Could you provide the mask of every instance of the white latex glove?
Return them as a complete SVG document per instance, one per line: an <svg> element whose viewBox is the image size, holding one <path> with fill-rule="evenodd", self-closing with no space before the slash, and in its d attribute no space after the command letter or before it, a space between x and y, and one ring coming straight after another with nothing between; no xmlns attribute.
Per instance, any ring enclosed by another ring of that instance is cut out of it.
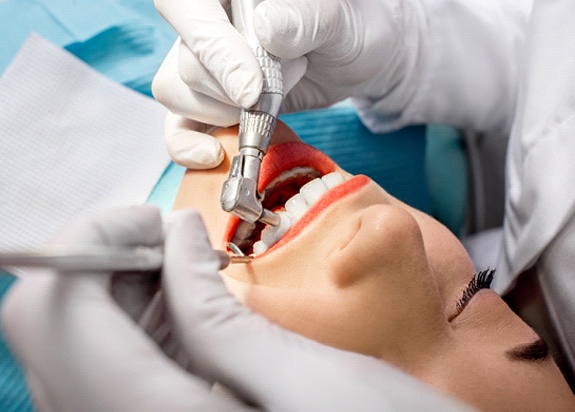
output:
<svg viewBox="0 0 575 412"><path fill-rule="evenodd" d="M327 106L351 96L377 100L385 96L398 100L398 112L416 86L406 79L414 64L418 48L421 10L408 0L266 0L255 9L254 28L262 46L271 53L281 58L286 97L281 111L286 112ZM240 107L248 108L256 102L262 88L262 74L251 49L229 21L229 0L200 0L192 2L178 2L171 0L155 0L156 7L180 36L157 73L153 83L153 95L172 112L167 118L165 133L168 149L174 161L190 168L210 168L218 165L224 157L219 144L207 134L212 125L229 126L238 123Z"/></svg>
<svg viewBox="0 0 575 412"><path fill-rule="evenodd" d="M63 275L39 270L16 284L5 299L2 310L2 319L7 341L23 364L35 406L40 411L108 411L242 410L242 406L235 400L215 395L207 382L187 373L163 353L153 340L138 327L132 317L138 317L158 287L158 276L138 274L120 275L77 273ZM146 206L119 210L83 221L73 227L59 239L57 243L99 245L159 245L163 243L162 223L159 211L155 207Z"/></svg>
<svg viewBox="0 0 575 412"><path fill-rule="evenodd" d="M246 309L226 291L217 272L219 261L211 249L199 215L191 210L176 213L169 226L165 246L165 265L163 273L164 307L173 329L166 334L179 342L180 350L186 354L193 374L168 358L120 306L132 302L148 303L150 283L135 275L118 290L107 275L81 273L70 275L43 273L20 281L6 299L2 314L8 340L24 364L36 405L40 411L108 411L251 410L255 409L300 411L313 410L422 410L461 411L463 406L440 396L408 376L374 359L329 348L284 330ZM76 227L60 241L78 244L158 245L162 239L162 229L158 212L150 206L120 211L90 220ZM248 406L235 398L209 390L212 379L218 381L255 406ZM169 325L150 321L151 332L166 336L160 329ZM166 320L164 314L154 318Z"/></svg>

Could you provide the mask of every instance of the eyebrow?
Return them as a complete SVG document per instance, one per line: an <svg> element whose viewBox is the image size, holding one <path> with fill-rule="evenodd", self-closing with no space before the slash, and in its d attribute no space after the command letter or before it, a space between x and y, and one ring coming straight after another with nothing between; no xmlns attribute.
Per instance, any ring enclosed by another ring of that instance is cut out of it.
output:
<svg viewBox="0 0 575 412"><path fill-rule="evenodd" d="M550 350L548 346L543 339L540 338L535 341L527 344L523 344L515 347L507 351L506 355L510 360L515 361L542 362L550 358Z"/></svg>

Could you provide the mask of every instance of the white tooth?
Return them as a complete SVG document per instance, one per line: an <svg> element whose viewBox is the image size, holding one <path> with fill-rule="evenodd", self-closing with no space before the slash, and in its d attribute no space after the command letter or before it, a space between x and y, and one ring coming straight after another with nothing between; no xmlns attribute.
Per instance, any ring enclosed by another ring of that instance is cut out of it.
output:
<svg viewBox="0 0 575 412"><path fill-rule="evenodd" d="M308 205L302 195L298 193L292 197L286 202L285 207L286 211L288 212L291 217L293 222L298 220L305 214L308 209Z"/></svg>
<svg viewBox="0 0 575 412"><path fill-rule="evenodd" d="M263 242L262 240L255 242L253 246L253 254L257 256L267 251L268 249L268 245Z"/></svg>
<svg viewBox="0 0 575 412"><path fill-rule="evenodd" d="M273 246L292 226L291 221L290 215L285 212L278 212L280 219L280 224L277 226L266 226L261 234L261 240L269 247Z"/></svg>
<svg viewBox="0 0 575 412"><path fill-rule="evenodd" d="M300 189L300 193L306 201L307 205L313 205L323 194L327 192L328 188L320 178L316 178L306 184Z"/></svg>
<svg viewBox="0 0 575 412"><path fill-rule="evenodd" d="M276 240L276 231L274 227L272 226L267 226L261 233L261 239L265 244L270 246L274 244Z"/></svg>
<svg viewBox="0 0 575 412"><path fill-rule="evenodd" d="M329 189L330 189L344 182L344 178L342 174L338 172L333 172L326 175L325 175L321 178L324 183L327 187Z"/></svg>
<svg viewBox="0 0 575 412"><path fill-rule="evenodd" d="M249 238L249 237L257 225L254 223L242 221L240 224L238 224L237 228L234 234L234 238L241 239L245 239Z"/></svg>
<svg viewBox="0 0 575 412"><path fill-rule="evenodd" d="M269 183L266 187L266 189L272 188L279 183L301 176L307 176L311 178L318 176L319 172L313 168L309 167L296 167L284 172Z"/></svg>

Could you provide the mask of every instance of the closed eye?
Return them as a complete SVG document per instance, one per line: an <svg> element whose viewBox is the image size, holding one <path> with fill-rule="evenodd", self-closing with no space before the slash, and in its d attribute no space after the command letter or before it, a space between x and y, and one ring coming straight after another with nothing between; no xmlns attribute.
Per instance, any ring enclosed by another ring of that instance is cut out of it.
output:
<svg viewBox="0 0 575 412"><path fill-rule="evenodd" d="M456 308L457 314L460 314L475 294L482 289L490 288L492 282L494 277L495 269L488 269L481 272L476 273L463 291L462 296L456 303Z"/></svg>
<svg viewBox="0 0 575 412"><path fill-rule="evenodd" d="M543 362L550 358L550 350L548 346L543 339L539 339L529 344L520 345L506 352L507 357L511 360L516 361L539 362Z"/></svg>

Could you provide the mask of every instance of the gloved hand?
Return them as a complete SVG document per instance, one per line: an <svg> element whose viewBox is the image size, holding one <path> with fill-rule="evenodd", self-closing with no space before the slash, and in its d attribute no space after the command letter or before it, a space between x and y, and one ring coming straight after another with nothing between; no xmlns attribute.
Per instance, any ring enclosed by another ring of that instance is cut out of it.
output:
<svg viewBox="0 0 575 412"><path fill-rule="evenodd" d="M242 410L238 402L214 395L204 380L188 374L163 353L159 347L136 323L158 287L158 274L124 274L120 275L85 273L58 274L47 270L38 270L20 281L9 291L2 308L2 319L7 341L23 364L35 406L40 411L148 411L197 410ZM61 244L114 245L138 245L155 246L163 243L162 219L157 208L146 206L115 211L88 219L75 225L56 241ZM158 329L150 332L164 334Z"/></svg>
<svg viewBox="0 0 575 412"><path fill-rule="evenodd" d="M170 338L186 356L188 371L174 362L133 321L121 307L128 302L148 302L149 283L134 281L142 278L135 275L129 288L115 289L111 276L83 273L63 275L40 273L35 277L22 280L6 298L3 317L8 340L24 364L36 404L41 411L212 410L429 410L431 405L441 411L462 410L461 406L437 394L408 376L374 359L330 348L284 330L248 310L227 292L217 272L219 261L211 249L199 215L191 210L176 213L167 229L163 275L164 305L152 305L164 308L166 313L150 317L146 328L153 334ZM61 242L96 244L155 245L160 243L162 229L158 212L151 208L141 207L103 216L76 227ZM210 390L210 384L214 379L254 405L248 406L235 398Z"/></svg>
<svg viewBox="0 0 575 412"><path fill-rule="evenodd" d="M418 48L421 13L412 2L401 0L299 0L295 1L266 0L255 8L254 28L262 46L271 53L281 58L286 97L281 111L286 112L327 106L351 96L360 97L376 101L384 97L393 100L398 112L407 101L414 86L406 74L412 72ZM261 71L251 49L229 21L229 0L205 0L193 2L177 2L169 0L155 0L156 7L180 36L161 66L153 82L153 95L172 112L166 122L165 134L168 148L174 161L190 168L210 168L218 165L223 157L219 144L206 134L212 125L229 126L238 123L240 107L248 108L256 102L262 88Z"/></svg>

